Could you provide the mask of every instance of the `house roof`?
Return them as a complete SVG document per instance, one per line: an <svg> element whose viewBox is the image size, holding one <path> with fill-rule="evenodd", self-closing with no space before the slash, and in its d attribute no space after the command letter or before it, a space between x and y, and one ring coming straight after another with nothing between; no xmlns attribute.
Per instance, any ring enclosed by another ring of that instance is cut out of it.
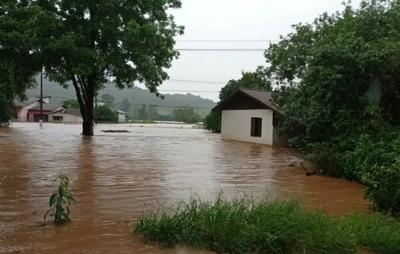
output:
<svg viewBox="0 0 400 254"><path fill-rule="evenodd" d="M115 111L119 114L125 114L126 116L127 112L121 110L117 110Z"/></svg>
<svg viewBox="0 0 400 254"><path fill-rule="evenodd" d="M69 108L60 107L50 112L49 114L57 114L55 113L64 114L69 114L77 116L81 116L80 110L79 109L75 109Z"/></svg>
<svg viewBox="0 0 400 254"><path fill-rule="evenodd" d="M261 107L266 109L270 109L276 112L280 113L278 108L277 106L273 101L271 92L260 90L248 89L238 88L236 91L225 99L219 102L212 110L214 112L222 111L227 105L233 104L235 103L235 99L237 95L242 95L246 97L252 101L256 103Z"/></svg>
<svg viewBox="0 0 400 254"><path fill-rule="evenodd" d="M43 103L43 110L50 111L56 110L59 106L60 105L55 103L49 102L51 103ZM39 104L34 107L29 110L35 111L33 110L40 110L40 104Z"/></svg>

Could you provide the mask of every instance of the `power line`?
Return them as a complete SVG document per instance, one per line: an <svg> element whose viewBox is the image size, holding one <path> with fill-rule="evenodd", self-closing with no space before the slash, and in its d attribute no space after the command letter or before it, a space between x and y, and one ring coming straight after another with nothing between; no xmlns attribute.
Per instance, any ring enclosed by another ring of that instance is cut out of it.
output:
<svg viewBox="0 0 400 254"><path fill-rule="evenodd" d="M195 108L201 109L199 108L209 109L213 107L211 106L181 106L167 105L153 104L135 103L136 104L131 104L129 105L136 106L143 106L143 105L151 107L166 108L190 108L197 109Z"/></svg>
<svg viewBox="0 0 400 254"><path fill-rule="evenodd" d="M245 52L263 52L267 49L263 48L175 48L175 50L183 52L185 51L190 52L197 52L195 51L202 52L240 52L238 53Z"/></svg>
<svg viewBox="0 0 400 254"><path fill-rule="evenodd" d="M214 43L265 43L280 42L277 40L178 40L175 42L192 43L209 43L207 42Z"/></svg>
<svg viewBox="0 0 400 254"><path fill-rule="evenodd" d="M167 81L178 82L185 82L190 83L207 84L225 84L228 82L219 81L215 81L199 80L194 80L178 79L170 79L165 81L169 82Z"/></svg>
<svg viewBox="0 0 400 254"><path fill-rule="evenodd" d="M162 89L164 90L159 90L159 92L179 92L194 93L219 93L219 91L202 90L196 90L198 91L194 90L168 90Z"/></svg>

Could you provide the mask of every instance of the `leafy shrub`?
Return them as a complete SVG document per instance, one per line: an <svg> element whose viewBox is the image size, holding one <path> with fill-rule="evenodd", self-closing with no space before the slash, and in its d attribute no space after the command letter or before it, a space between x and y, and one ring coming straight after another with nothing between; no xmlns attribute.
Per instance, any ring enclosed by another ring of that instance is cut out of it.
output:
<svg viewBox="0 0 400 254"><path fill-rule="evenodd" d="M95 110L95 118L96 122L101 123L114 123L118 122L118 117L117 113L108 107L106 106L97 106Z"/></svg>
<svg viewBox="0 0 400 254"><path fill-rule="evenodd" d="M72 202L76 202L73 196L68 190L69 180L67 176L61 175L59 177L59 187L57 191L52 194L49 200L49 204L50 208L44 216L44 220L49 215L54 218L54 222L57 224L61 223L70 222L70 206Z"/></svg>
<svg viewBox="0 0 400 254"><path fill-rule="evenodd" d="M366 191L366 196L373 201L376 209L392 214L400 214L400 156L398 156L395 162L391 165L386 167L384 166L376 166L371 170L363 176L363 183L367 186Z"/></svg>
<svg viewBox="0 0 400 254"><path fill-rule="evenodd" d="M400 214L400 195L399 191L400 181L400 131L392 128L384 128L376 135L369 134L365 131L358 135L338 136L329 140L331 141L313 144L311 153L308 158L315 162L322 170L324 174L335 176L358 181L366 185L366 197L373 202L377 210L394 214Z"/></svg>
<svg viewBox="0 0 400 254"><path fill-rule="evenodd" d="M221 113L219 112L210 112L206 117L204 122L205 128L206 129L215 133L220 133L221 131Z"/></svg>
<svg viewBox="0 0 400 254"><path fill-rule="evenodd" d="M5 96L0 91L0 123L7 123L10 119L10 111L8 102Z"/></svg>

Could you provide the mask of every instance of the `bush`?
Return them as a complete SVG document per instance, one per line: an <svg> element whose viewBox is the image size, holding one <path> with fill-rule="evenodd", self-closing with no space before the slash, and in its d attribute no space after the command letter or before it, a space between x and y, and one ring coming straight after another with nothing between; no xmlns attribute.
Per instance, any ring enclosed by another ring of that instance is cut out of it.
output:
<svg viewBox="0 0 400 254"><path fill-rule="evenodd" d="M374 167L374 169L366 173L363 177L363 183L367 186L366 191L366 197L373 201L376 209L390 214L396 214L400 215L400 157L398 156L395 162L391 165L386 167L384 166L379 167L379 166Z"/></svg>
<svg viewBox="0 0 400 254"><path fill-rule="evenodd" d="M220 133L221 131L221 113L219 112L210 112L206 117L204 122L205 128L206 129L215 133Z"/></svg>
<svg viewBox="0 0 400 254"><path fill-rule="evenodd" d="M95 118L96 122L103 123L113 123L118 122L118 116L116 112L106 106L97 106L95 110Z"/></svg>
<svg viewBox="0 0 400 254"><path fill-rule="evenodd" d="M166 246L185 245L207 249L222 253L355 253L359 247L365 247L380 253L400 253L400 222L379 214L371 215L361 215L336 218L331 218L321 213L306 210L296 201L266 201L256 202L250 198L244 198L229 202L220 195L215 202L207 202L196 199L182 203L176 208L158 210L157 212L148 214L138 219L134 231L144 236L149 240Z"/></svg>
<svg viewBox="0 0 400 254"><path fill-rule="evenodd" d="M10 119L10 109L6 98L0 91L0 123L7 123Z"/></svg>
<svg viewBox="0 0 400 254"><path fill-rule="evenodd" d="M315 162L322 170L324 174L358 181L366 185L366 197L372 201L377 210L393 214L400 214L400 195L398 186L400 186L400 131L395 129L386 128L379 132L379 135L364 134L340 136L331 139L327 142L316 143L312 147L312 152L306 157Z"/></svg>
<svg viewBox="0 0 400 254"><path fill-rule="evenodd" d="M61 175L59 177L59 187L57 191L52 194L49 200L49 204L50 208L44 216L44 220L49 215L54 218L54 222L58 224L68 222L70 222L70 216L69 218L70 210L70 206L72 202L75 202L75 200L71 193L68 190L69 180L67 176Z"/></svg>

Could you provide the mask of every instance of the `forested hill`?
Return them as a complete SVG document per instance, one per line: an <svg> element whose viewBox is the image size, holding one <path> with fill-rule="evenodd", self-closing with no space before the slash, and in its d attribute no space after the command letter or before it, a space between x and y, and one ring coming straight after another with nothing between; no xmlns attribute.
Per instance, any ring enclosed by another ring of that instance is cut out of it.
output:
<svg viewBox="0 0 400 254"><path fill-rule="evenodd" d="M124 99L128 100L131 108L129 111L133 112L137 109L142 107L143 105L156 107L161 114L166 114L172 112L175 107L187 107L192 108L202 116L208 113L215 104L212 100L202 98L202 97L190 94L166 94L164 99L157 97L146 90L136 87L129 89L120 90L110 83L100 93L99 99L101 95L108 94L112 95L114 98L114 103L115 107L120 108L121 104ZM70 99L75 99L75 92L72 86L66 89L59 85L44 79L44 96L52 96L52 101L62 101ZM29 98L34 97L38 97L40 94L39 85L32 89L28 89L26 93Z"/></svg>

